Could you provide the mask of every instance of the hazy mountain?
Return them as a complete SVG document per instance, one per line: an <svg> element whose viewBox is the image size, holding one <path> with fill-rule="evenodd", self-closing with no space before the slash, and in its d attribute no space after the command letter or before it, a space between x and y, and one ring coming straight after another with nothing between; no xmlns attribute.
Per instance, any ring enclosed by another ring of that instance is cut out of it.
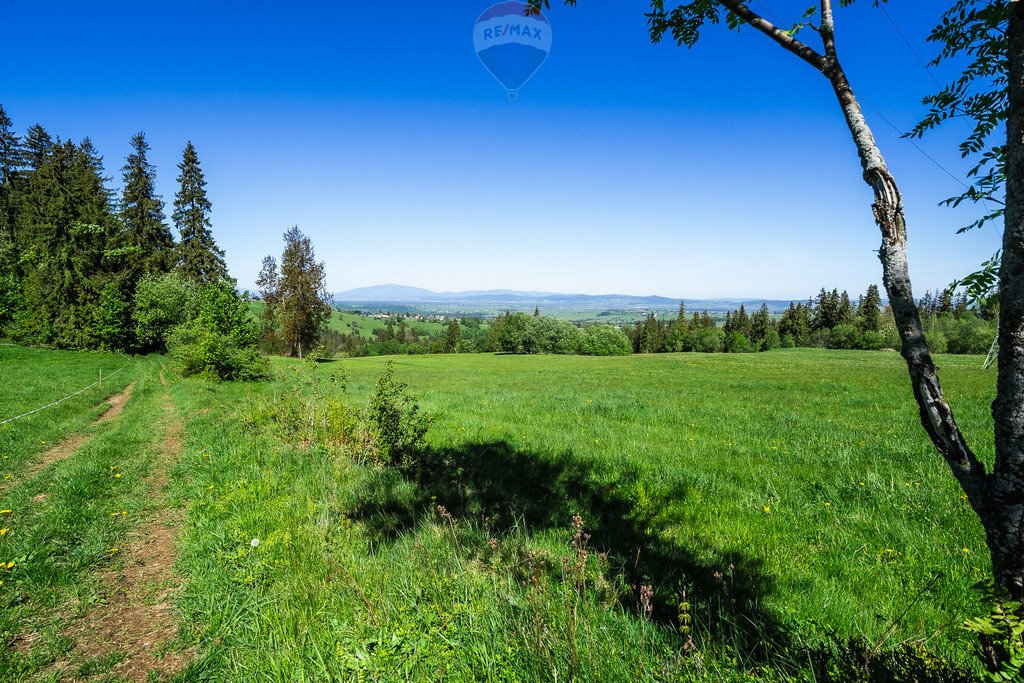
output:
<svg viewBox="0 0 1024 683"><path fill-rule="evenodd" d="M390 284L377 285L334 293L334 303L341 306L362 304L383 305L412 305L421 307L425 305L482 307L492 309L507 308L521 310L535 306L572 310L620 310L624 311L677 310L680 299L652 295L644 296L614 294L598 295L573 294L502 289L455 292L435 292L421 288ZM784 310L790 301L738 298L716 299L682 299L689 311L723 311L735 309L742 303L749 308L756 308L765 302L773 312Z"/></svg>

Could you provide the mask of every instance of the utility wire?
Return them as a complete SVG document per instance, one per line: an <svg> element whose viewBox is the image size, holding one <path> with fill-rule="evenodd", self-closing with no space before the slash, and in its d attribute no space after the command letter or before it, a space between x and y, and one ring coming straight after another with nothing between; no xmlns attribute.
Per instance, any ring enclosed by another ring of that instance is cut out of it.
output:
<svg viewBox="0 0 1024 683"><path fill-rule="evenodd" d="M904 33L882 5L880 3L879 8L901 38L919 63L934 83L941 89L942 85L935 76L925 61L916 50Z"/></svg>
<svg viewBox="0 0 1024 683"><path fill-rule="evenodd" d="M4 425L19 419L39 412L47 408L57 405L74 397L99 384L99 380L71 394L53 402L16 416L0 421L0 426ZM108 376L108 379L125 369L129 365L126 364Z"/></svg>

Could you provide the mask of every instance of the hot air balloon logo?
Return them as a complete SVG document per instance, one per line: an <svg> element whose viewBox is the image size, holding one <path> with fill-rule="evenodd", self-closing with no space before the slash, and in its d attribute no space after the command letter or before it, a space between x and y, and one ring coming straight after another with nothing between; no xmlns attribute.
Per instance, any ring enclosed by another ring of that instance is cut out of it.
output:
<svg viewBox="0 0 1024 683"><path fill-rule="evenodd" d="M527 13L528 4L521 2L501 2L491 6L480 15L474 27L474 47L481 62L506 89L510 100L516 100L519 90L532 76L546 60L551 46L551 29L547 18L541 13Z"/></svg>

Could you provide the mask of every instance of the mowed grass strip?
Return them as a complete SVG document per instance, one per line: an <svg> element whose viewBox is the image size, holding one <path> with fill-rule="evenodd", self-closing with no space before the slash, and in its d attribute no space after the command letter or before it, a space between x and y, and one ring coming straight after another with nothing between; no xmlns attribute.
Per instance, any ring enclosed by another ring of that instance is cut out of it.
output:
<svg viewBox="0 0 1024 683"><path fill-rule="evenodd" d="M152 513L153 502L144 480L150 473L162 435L158 425L167 417L160 398L159 367L155 360L143 359L134 363L122 381L136 383L131 400L116 419L95 427L95 436L70 457L52 464L30 479L18 482L0 495L0 560L4 568L0 572L0 640L7 645L0 649L0 680L23 680L46 671L75 675L102 673L118 663L118 656L105 657L103 662L76 662L72 656L74 644L65 633L76 618L88 612L103 595L104 581L101 573L118 567L122 543L136 527ZM116 656L117 643L110 644Z"/></svg>

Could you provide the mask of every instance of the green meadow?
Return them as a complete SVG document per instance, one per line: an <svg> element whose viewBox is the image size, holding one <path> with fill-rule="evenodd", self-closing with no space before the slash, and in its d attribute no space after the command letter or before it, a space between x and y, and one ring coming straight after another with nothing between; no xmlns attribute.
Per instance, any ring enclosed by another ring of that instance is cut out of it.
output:
<svg viewBox="0 0 1024 683"><path fill-rule="evenodd" d="M135 380L135 393L120 418L95 427L102 396L90 394L2 428L3 474L0 561L16 563L0 575L0 638L13 645L0 653L1 680L120 680L116 644L106 656L83 660L64 634L103 594L101 575L122 561L113 549L162 504L181 513L174 568L181 583L173 601L179 631L161 652L187 654L189 665L173 674L179 680L295 681L838 680L972 680L977 673L971 638L961 623L982 611L972 586L990 570L980 527L920 426L902 361L897 354L797 349L759 354L658 354L608 358L466 354L349 359L312 364L275 358L270 382L211 384L181 379L165 366L166 388L158 380L163 361L0 347L5 386L31 384L33 394L3 390L0 420L89 384L99 364L128 365L111 392ZM376 465L328 427L339 414L357 419L388 362L431 420L423 466L415 475ZM994 372L982 371L980 357L939 357L944 385L964 432L985 459L991 459ZM182 448L170 468L167 501L155 503L143 484L168 410L184 424ZM96 437L72 455L28 478L25 469L55 439L84 429Z"/></svg>

